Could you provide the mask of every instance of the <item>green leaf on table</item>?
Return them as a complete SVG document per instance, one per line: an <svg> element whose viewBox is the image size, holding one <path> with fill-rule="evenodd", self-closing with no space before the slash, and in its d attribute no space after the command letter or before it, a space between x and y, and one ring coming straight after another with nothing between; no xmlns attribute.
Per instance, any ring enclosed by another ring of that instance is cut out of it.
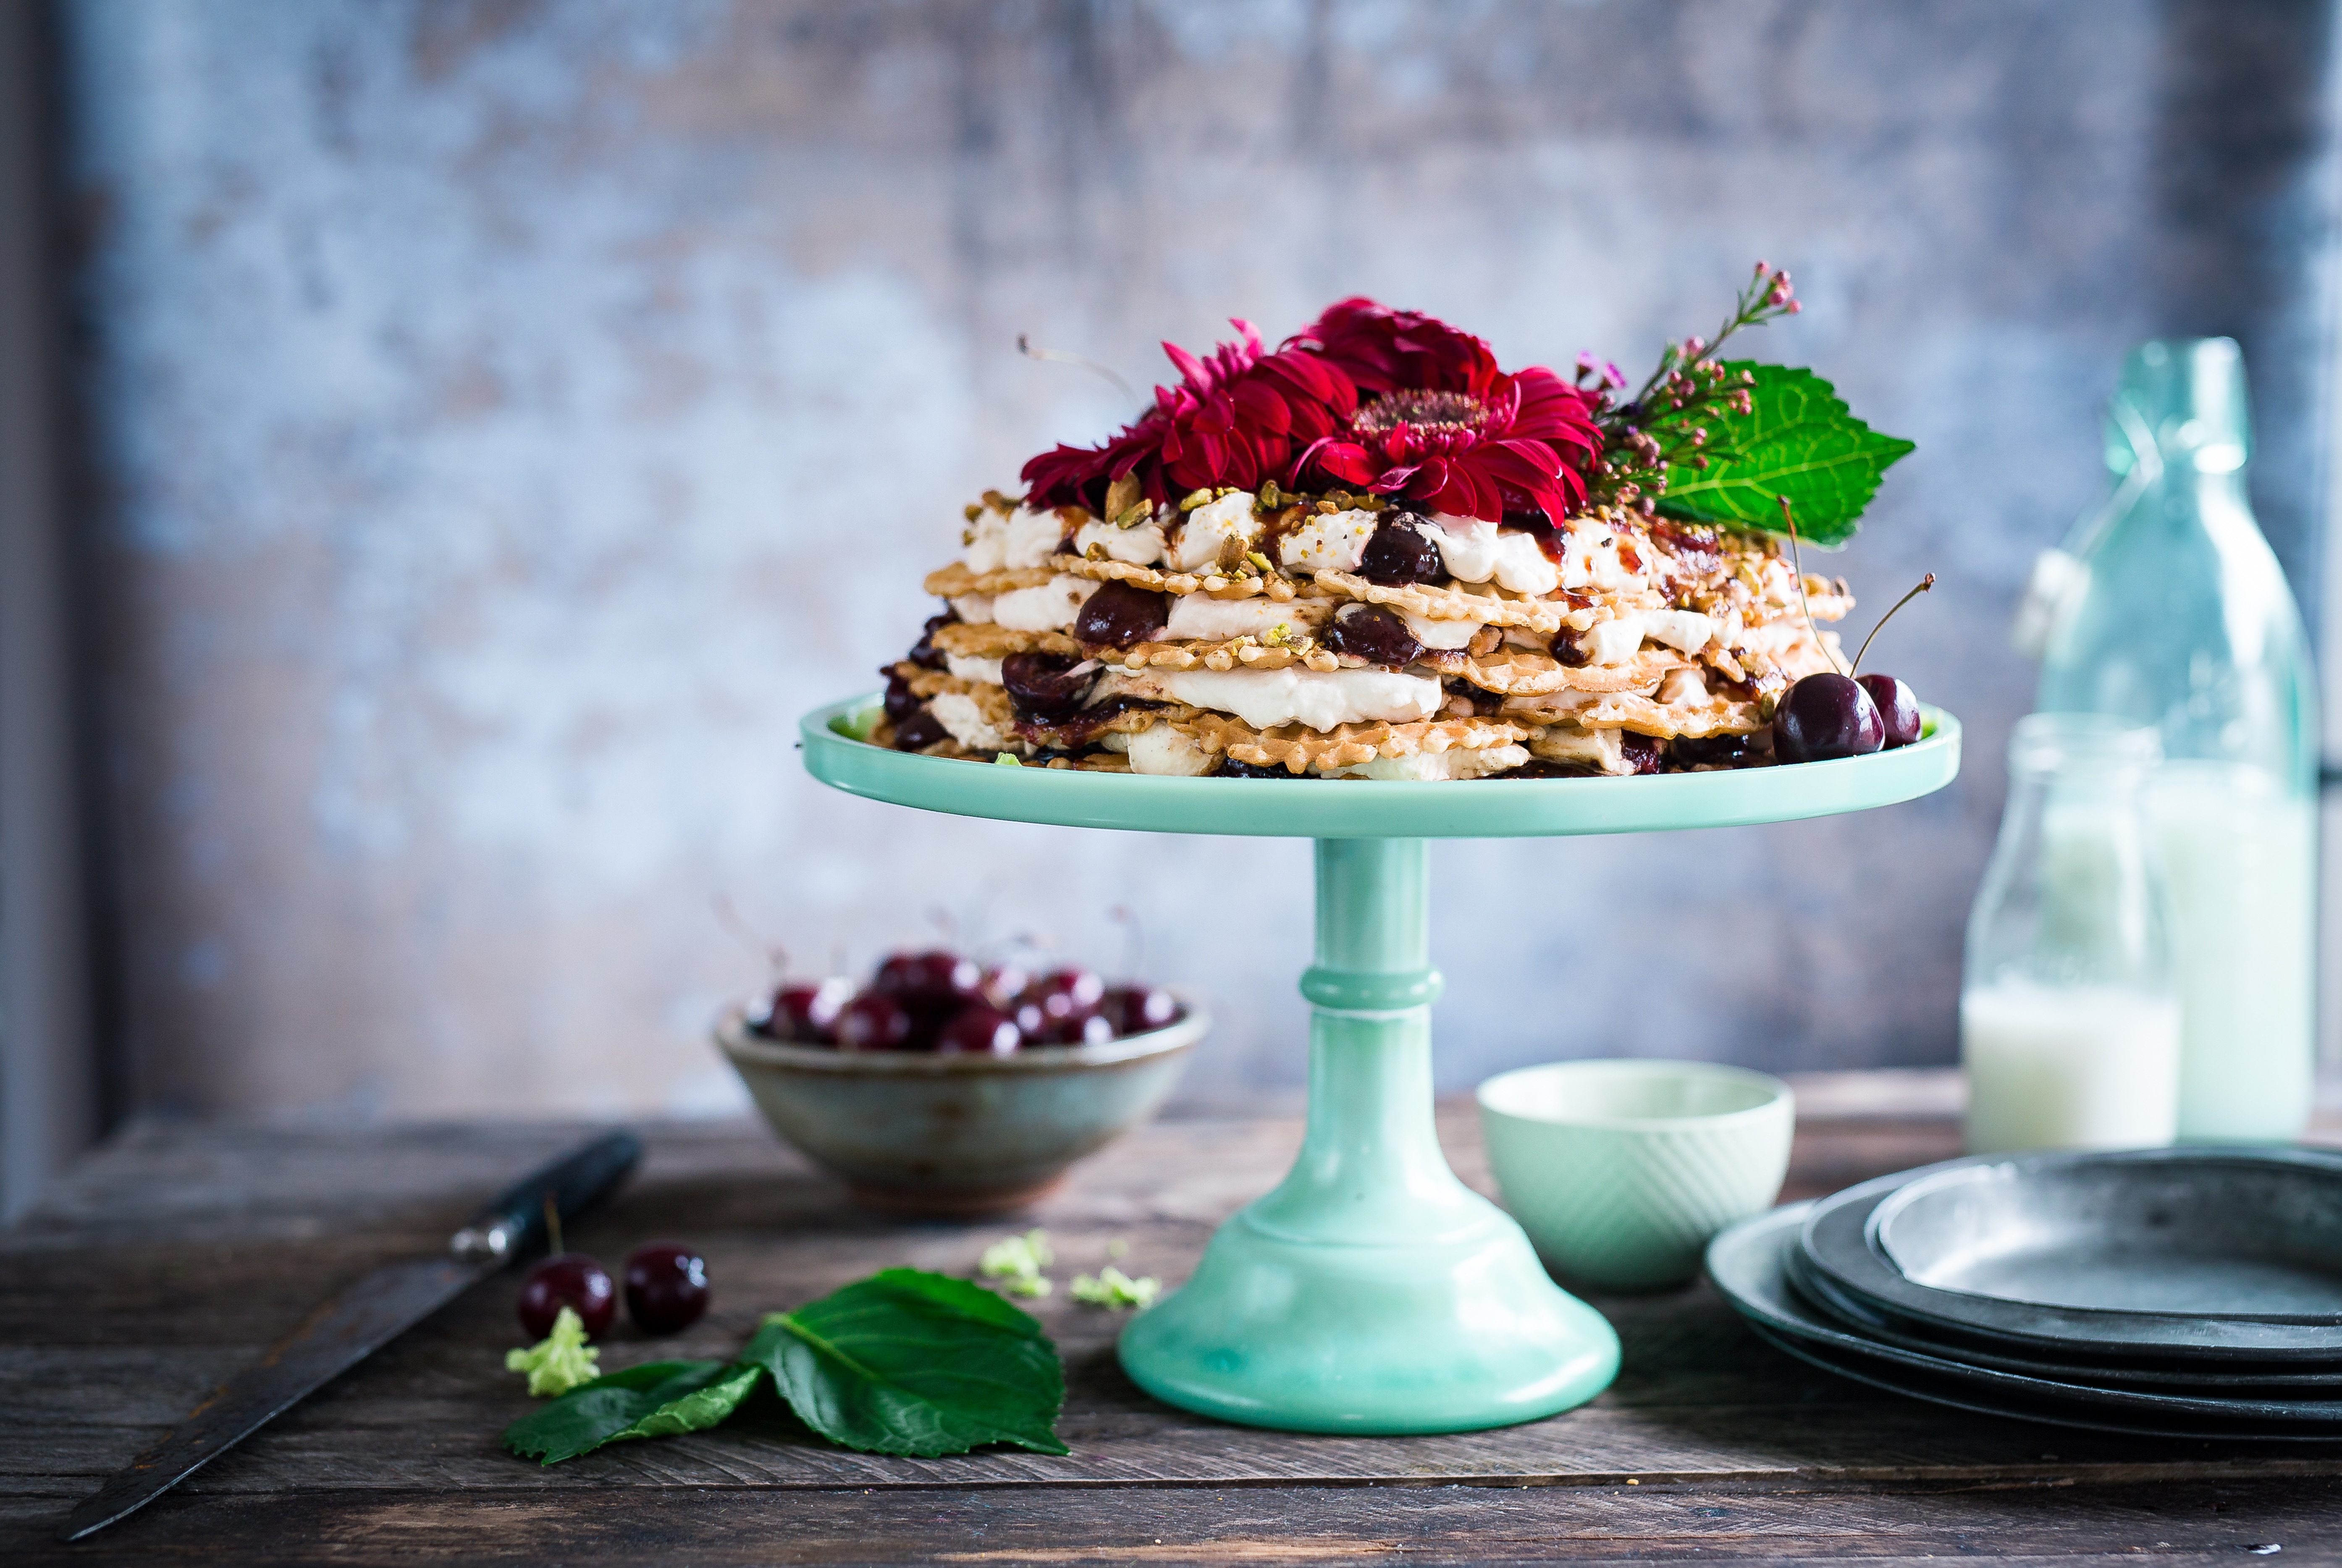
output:
<svg viewBox="0 0 2342 1568"><path fill-rule="evenodd" d="M1782 534L1779 500L1786 496L1793 506L1798 536L1805 543L1832 548L1849 541L1887 467L1914 449L1914 443L1878 433L1853 415L1829 383L1803 369L1751 362L1726 362L1727 372L1754 374L1748 414L1712 405L1678 416L1707 427L1707 468L1672 464L1657 506L1663 514L1686 520Z"/></svg>
<svg viewBox="0 0 2342 1568"><path fill-rule="evenodd" d="M1064 1373L1055 1349L1034 1319L982 1287L946 1275L892 1268L789 1313L770 1315L742 1353L742 1361L771 1370L779 1391L808 1425L837 1443L866 1452L926 1457L962 1453L982 1443L1006 1443L1042 1453L1067 1453L1052 1428L1064 1399Z"/></svg>
<svg viewBox="0 0 2342 1568"><path fill-rule="evenodd" d="M618 1441L699 1431L716 1425L733 1413L765 1373L762 1365L709 1361L667 1361L646 1364L606 1374L576 1388L509 1426L503 1434L505 1446L516 1455L539 1458L548 1466Z"/></svg>

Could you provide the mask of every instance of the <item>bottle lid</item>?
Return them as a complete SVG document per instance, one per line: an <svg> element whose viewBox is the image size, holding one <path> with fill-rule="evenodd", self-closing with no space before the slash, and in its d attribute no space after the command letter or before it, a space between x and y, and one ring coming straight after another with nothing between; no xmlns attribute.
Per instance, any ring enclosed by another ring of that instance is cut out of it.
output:
<svg viewBox="0 0 2342 1568"><path fill-rule="evenodd" d="M2107 423L2107 462L2117 474L2127 474L2144 453L2151 450L2166 465L2204 472L2232 472L2244 466L2249 456L2249 412L2241 350L2233 338L2218 337L2149 341L2128 355Z"/></svg>
<svg viewBox="0 0 2342 1568"><path fill-rule="evenodd" d="M2121 775L2139 773L2158 764L2163 756L2160 735L2156 727L2106 714L2062 712L2037 712L2020 718L2012 733L2007 761L2013 775Z"/></svg>

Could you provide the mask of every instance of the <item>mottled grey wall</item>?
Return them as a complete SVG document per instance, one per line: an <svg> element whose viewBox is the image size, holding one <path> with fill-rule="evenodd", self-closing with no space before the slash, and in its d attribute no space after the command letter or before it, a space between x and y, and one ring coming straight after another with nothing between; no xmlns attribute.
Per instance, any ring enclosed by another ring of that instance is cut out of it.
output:
<svg viewBox="0 0 2342 1568"><path fill-rule="evenodd" d="M2002 734L2031 692L2004 633L2025 570L2097 489L2095 412L2129 342L2173 327L2244 334L2261 392L2266 515L2298 584L2315 574L2327 236L2325 5L1745 0L1602 4L66 4L111 824L126 1046L142 1103L348 1114L722 1108L737 1103L703 1033L759 969L709 914L718 892L801 956L869 961L945 904L1110 961L1109 905L1143 914L1151 971L1209 993L1223 1020L1187 1087L1223 1101L1301 1079L1307 846L1117 835L948 820L848 801L805 781L791 746L796 715L872 681L926 612L916 580L954 548L959 504L1050 441L1099 437L1126 412L1102 382L1015 355L1017 332L1156 379L1157 337L1201 345L1234 314L1280 335L1353 290L1443 314L1492 338L1506 363L1566 362L1585 345L1636 366L1668 335L1706 329L1756 256L1795 269L1807 313L1755 346L1830 375L1874 422L1919 442L1838 566L1875 609L1927 568L1943 584L1883 640L1881 659L1968 721L1968 774L1933 800L1856 819L1675 837L1443 845L1436 854L1444 1082L1558 1054L1683 1054L1793 1068L1949 1059L1960 924L1999 807Z"/></svg>

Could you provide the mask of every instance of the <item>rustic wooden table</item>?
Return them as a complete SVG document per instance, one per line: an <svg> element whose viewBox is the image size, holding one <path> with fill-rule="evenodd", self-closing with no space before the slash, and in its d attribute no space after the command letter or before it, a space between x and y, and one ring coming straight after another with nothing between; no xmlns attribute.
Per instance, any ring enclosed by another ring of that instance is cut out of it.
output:
<svg viewBox="0 0 2342 1568"><path fill-rule="evenodd" d="M475 1198L574 1137L575 1128L475 1125L359 1132L144 1125L93 1154L0 1251L0 1562L154 1557L241 1563L305 1561L986 1562L1655 1559L2085 1559L2142 1553L2231 1562L2242 1552L2342 1557L2342 1453L2107 1437L1935 1408L1817 1373L1758 1343L1706 1288L1598 1302L1622 1334L1625 1367L1615 1387L1587 1408L1524 1427L1457 1436L1370 1439L1296 1436L1218 1425L1154 1403L1122 1377L1111 1351L1116 1319L1066 1301L1061 1282L1126 1241L1126 1267L1178 1281L1217 1222L1276 1179L1299 1142L1297 1121L1172 1121L1143 1131L1082 1167L1071 1189L1036 1213L1059 1251L1060 1293L1036 1308L1068 1363L1065 1459L1002 1452L926 1462L863 1456L737 1423L706 1435L624 1445L549 1470L505 1455L496 1434L529 1404L500 1357L516 1341L510 1277L480 1287L139 1515L72 1549L49 1538L65 1511L335 1285L383 1260L436 1248ZM855 1210L836 1187L751 1126L652 1126L645 1168L613 1206L576 1227L575 1244L611 1259L653 1235L692 1239L709 1257L717 1306L699 1327L658 1345L616 1333L606 1365L674 1354L728 1356L767 1309L800 1303L887 1264L971 1273L981 1245L1012 1227L900 1223ZM1957 1152L1938 1079L1884 1076L1811 1085L1788 1196L1807 1195ZM1441 1132L1460 1173L1487 1189L1470 1110L1447 1105Z"/></svg>

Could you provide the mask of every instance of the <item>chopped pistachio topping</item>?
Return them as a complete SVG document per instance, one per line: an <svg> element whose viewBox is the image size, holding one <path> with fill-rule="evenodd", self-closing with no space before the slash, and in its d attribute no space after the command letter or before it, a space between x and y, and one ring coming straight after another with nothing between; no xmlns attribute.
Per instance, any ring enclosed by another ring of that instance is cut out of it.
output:
<svg viewBox="0 0 2342 1568"><path fill-rule="evenodd" d="M1020 758L1012 753L1004 751L996 754L995 762L996 765L1016 766L1023 765Z"/></svg>
<svg viewBox="0 0 2342 1568"><path fill-rule="evenodd" d="M1210 503L1214 496L1208 488L1199 488L1191 492L1178 502L1178 509L1183 513L1189 512Z"/></svg>

